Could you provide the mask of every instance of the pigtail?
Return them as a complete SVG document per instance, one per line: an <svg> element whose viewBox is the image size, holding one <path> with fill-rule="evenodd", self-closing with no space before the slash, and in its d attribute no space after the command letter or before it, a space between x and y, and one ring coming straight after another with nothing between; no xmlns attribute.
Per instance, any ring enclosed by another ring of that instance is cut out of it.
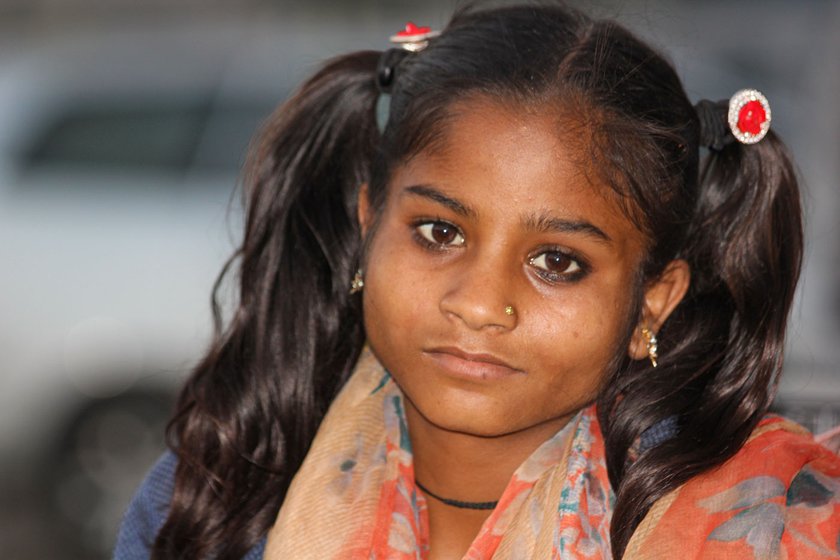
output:
<svg viewBox="0 0 840 560"><path fill-rule="evenodd" d="M752 146L735 143L717 153L712 152L701 172L700 191L697 207L683 255L694 271L685 311L695 311L684 321L700 322L708 298L731 310L724 322L719 319L704 329L708 339L725 339L719 372L705 391L714 403L737 404L735 420L752 429L771 404L782 365L786 325L800 271L803 247L802 214L796 175L786 148L774 133L770 132L764 140Z"/></svg>
<svg viewBox="0 0 840 560"><path fill-rule="evenodd" d="M629 365L637 370L623 376L622 388L609 392L613 396L624 390L625 398L618 403L608 421L611 443L607 450L610 476L618 492L611 530L614 556L620 559L634 530L655 502L692 477L724 463L741 448L771 404L782 367L785 331L802 260L803 238L800 201L795 171L785 146L772 131L761 142L748 146L733 141L710 152L699 172L699 187L694 213L679 257L688 261L692 272L690 291L660 331L660 366L655 369L646 363ZM638 449L640 436L652 425L669 426L665 441L644 452L635 460L626 450Z"/></svg>
<svg viewBox="0 0 840 560"><path fill-rule="evenodd" d="M701 406L684 418L684 432L717 441L727 456L739 449L772 403L782 366L787 321L800 271L803 248L802 213L796 174L786 148L774 133L770 132L764 140L752 146L734 143L719 152L712 152L701 172L699 200L683 256L690 263L693 273L692 286L683 310L675 319L686 324L701 324L698 334L704 339L723 343L715 353L720 362L713 377L702 386ZM717 315L708 313L710 303L728 311ZM678 345L675 354L683 354Z"/></svg>
<svg viewBox="0 0 840 560"><path fill-rule="evenodd" d="M217 339L184 388L168 432L169 442L179 459L170 513L154 544L154 558L241 558L270 528L328 406L349 375L365 343L359 298L347 293L361 251L356 212L358 187L367 180L379 135L375 121L377 53L360 52L332 60L271 116L251 152L243 180L247 219L244 240L234 257L238 265L239 302L228 327L224 330L216 307Z"/></svg>

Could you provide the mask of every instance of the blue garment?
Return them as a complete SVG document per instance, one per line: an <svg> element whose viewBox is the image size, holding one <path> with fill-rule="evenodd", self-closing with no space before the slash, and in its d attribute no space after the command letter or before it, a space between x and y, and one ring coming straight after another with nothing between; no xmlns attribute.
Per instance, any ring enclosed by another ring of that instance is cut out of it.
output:
<svg viewBox="0 0 840 560"><path fill-rule="evenodd" d="M640 452L646 451L655 447L666 441L676 437L679 431L679 420L677 416L670 416L648 428L640 435L639 448Z"/></svg>
<svg viewBox="0 0 840 560"><path fill-rule="evenodd" d="M148 560L155 537L165 522L172 496L177 458L171 451L166 451L153 467L131 500L121 525L113 556L114 560ZM263 558L266 541L265 537L245 554L242 560L259 560Z"/></svg>

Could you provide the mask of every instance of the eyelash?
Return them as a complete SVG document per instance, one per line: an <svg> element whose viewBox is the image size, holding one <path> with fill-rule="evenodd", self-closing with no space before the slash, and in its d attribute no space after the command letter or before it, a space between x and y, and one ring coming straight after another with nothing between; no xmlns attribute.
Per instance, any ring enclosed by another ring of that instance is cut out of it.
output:
<svg viewBox="0 0 840 560"><path fill-rule="evenodd" d="M542 248L532 256L528 258L528 262L534 269L536 273L545 281L553 284L566 282L570 283L578 281L584 278L590 271L590 267L586 261L573 252L561 247L553 246ZM538 266L534 262L541 257L550 254L559 254L571 261L570 267L575 266L578 268L570 272L553 272Z"/></svg>
<svg viewBox="0 0 840 560"><path fill-rule="evenodd" d="M464 244L464 235L458 226L444 220L438 219L423 219L412 224L414 239L422 246L428 249L436 251L445 251L453 247L458 247ZM440 225L449 227L453 229L458 237L460 237L461 242L457 244L448 244L440 243L426 237L419 229L424 226L435 226Z"/></svg>
<svg viewBox="0 0 840 560"><path fill-rule="evenodd" d="M573 252L557 246L542 247L541 249L528 258L528 262L533 268L538 276L545 281L552 284L576 282L580 280L588 274L590 270L588 263ZM421 219L412 224L413 237L418 244L427 249L434 251L447 251L454 247L460 247L465 243L464 236L459 227L447 221L439 219ZM571 260L571 264L577 267L573 272L553 272L540 267L534 263L541 257L553 253L559 254ZM439 243L428 238L419 229L424 226L436 226L441 225L452 228L461 240L459 243Z"/></svg>

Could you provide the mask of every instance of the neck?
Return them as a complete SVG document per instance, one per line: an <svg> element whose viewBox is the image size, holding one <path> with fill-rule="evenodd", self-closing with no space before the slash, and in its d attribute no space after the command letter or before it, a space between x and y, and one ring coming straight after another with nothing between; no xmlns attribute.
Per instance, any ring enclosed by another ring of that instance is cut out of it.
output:
<svg viewBox="0 0 840 560"><path fill-rule="evenodd" d="M515 433L491 437L478 436L447 430L432 423L421 414L409 400L405 398L405 408L413 452L415 478L436 495L449 499L467 502L485 502L498 501L515 471L537 448L556 433L569 421L570 417L561 418Z"/></svg>

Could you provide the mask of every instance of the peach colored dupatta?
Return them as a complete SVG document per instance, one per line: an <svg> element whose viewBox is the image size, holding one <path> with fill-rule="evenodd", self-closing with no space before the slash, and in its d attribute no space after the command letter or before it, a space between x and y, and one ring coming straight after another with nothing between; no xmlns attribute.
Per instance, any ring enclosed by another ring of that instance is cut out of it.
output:
<svg viewBox="0 0 840 560"><path fill-rule="evenodd" d="M425 499L414 483L412 455L399 389L366 348L356 370L331 407L271 529L265 554L266 559L422 559L428 557L428 518ZM840 558L840 459L779 418L765 421L744 449L720 470L700 476L655 504L630 541L625 558ZM478 534L464 559L610 559L609 525L614 499L606 472L603 441L593 406L577 414L568 425L534 452L516 471L496 507Z"/></svg>

